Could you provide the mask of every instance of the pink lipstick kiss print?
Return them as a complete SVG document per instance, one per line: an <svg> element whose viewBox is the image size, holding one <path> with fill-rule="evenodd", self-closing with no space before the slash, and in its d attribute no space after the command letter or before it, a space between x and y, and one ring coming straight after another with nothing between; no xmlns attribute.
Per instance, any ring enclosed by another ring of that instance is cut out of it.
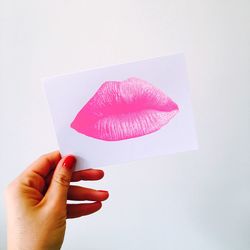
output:
<svg viewBox="0 0 250 250"><path fill-rule="evenodd" d="M90 137L106 141L118 141L143 136L157 131L167 124L177 113L179 109L176 103L171 100L163 91L155 87L146 81L135 77L131 77L123 81L107 81L103 83L97 91L83 107L78 113L71 124L71 127L80 133Z"/></svg>

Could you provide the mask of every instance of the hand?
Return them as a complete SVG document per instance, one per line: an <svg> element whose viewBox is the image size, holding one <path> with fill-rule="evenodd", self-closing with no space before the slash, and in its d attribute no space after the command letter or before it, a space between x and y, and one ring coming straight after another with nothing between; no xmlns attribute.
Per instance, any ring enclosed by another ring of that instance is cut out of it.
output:
<svg viewBox="0 0 250 250"><path fill-rule="evenodd" d="M43 156L38 159L13 181L7 188L5 193L7 213L7 220L8 250L18 249L27 250L41 250L60 249L63 242L65 231L67 218L74 218L93 213L99 210L102 205L101 201L107 199L109 194L105 191L99 191L83 187L70 185L70 181L74 182L82 180L98 180L102 178L104 174L102 170L98 170L90 169L74 172L73 171L75 160L74 156L68 156L61 158L60 153L56 151ZM67 200L85 200L96 201L91 203L73 204L67 204Z"/></svg>

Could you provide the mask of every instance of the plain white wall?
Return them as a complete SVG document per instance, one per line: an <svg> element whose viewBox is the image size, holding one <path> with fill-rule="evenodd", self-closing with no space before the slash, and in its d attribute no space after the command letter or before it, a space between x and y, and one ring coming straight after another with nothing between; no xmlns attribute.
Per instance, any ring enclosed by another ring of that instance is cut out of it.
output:
<svg viewBox="0 0 250 250"><path fill-rule="evenodd" d="M119 250L150 249L193 250L250 250L250 93L250 0L135 0L119 1L115 0L95 1L75 0L69 1L0 0L0 138L1 143L0 158L1 167L0 182L1 191L22 170L39 155L58 148L47 104L40 81L40 77L70 72L88 68L126 62L183 51L186 55L190 84L190 88L200 147L199 151L183 153L105 168L106 177L98 183L81 183L87 186L110 190L110 199L104 203L101 211L93 215L69 221L63 249ZM5 225L3 201L1 198L0 217L0 248L5 250Z"/></svg>

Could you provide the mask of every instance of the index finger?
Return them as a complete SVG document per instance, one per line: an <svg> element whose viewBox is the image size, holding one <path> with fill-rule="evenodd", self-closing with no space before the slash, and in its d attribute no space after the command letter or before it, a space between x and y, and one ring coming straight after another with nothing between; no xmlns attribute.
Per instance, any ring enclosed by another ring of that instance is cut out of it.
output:
<svg viewBox="0 0 250 250"><path fill-rule="evenodd" d="M59 151L53 151L53 152L46 154L45 154L41 156L26 169L25 172L34 172L44 178L53 170L55 169L57 165L61 158L61 155Z"/></svg>

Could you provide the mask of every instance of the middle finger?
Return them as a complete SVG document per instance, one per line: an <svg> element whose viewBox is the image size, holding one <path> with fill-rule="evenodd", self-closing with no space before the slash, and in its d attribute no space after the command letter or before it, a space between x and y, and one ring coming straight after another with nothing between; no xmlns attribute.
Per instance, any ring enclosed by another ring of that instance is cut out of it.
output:
<svg viewBox="0 0 250 250"><path fill-rule="evenodd" d="M70 200L81 200L98 201L102 201L107 199L109 195L109 194L107 191L91 189L92 188L87 188L79 186L74 186L72 185L69 187L67 199Z"/></svg>

